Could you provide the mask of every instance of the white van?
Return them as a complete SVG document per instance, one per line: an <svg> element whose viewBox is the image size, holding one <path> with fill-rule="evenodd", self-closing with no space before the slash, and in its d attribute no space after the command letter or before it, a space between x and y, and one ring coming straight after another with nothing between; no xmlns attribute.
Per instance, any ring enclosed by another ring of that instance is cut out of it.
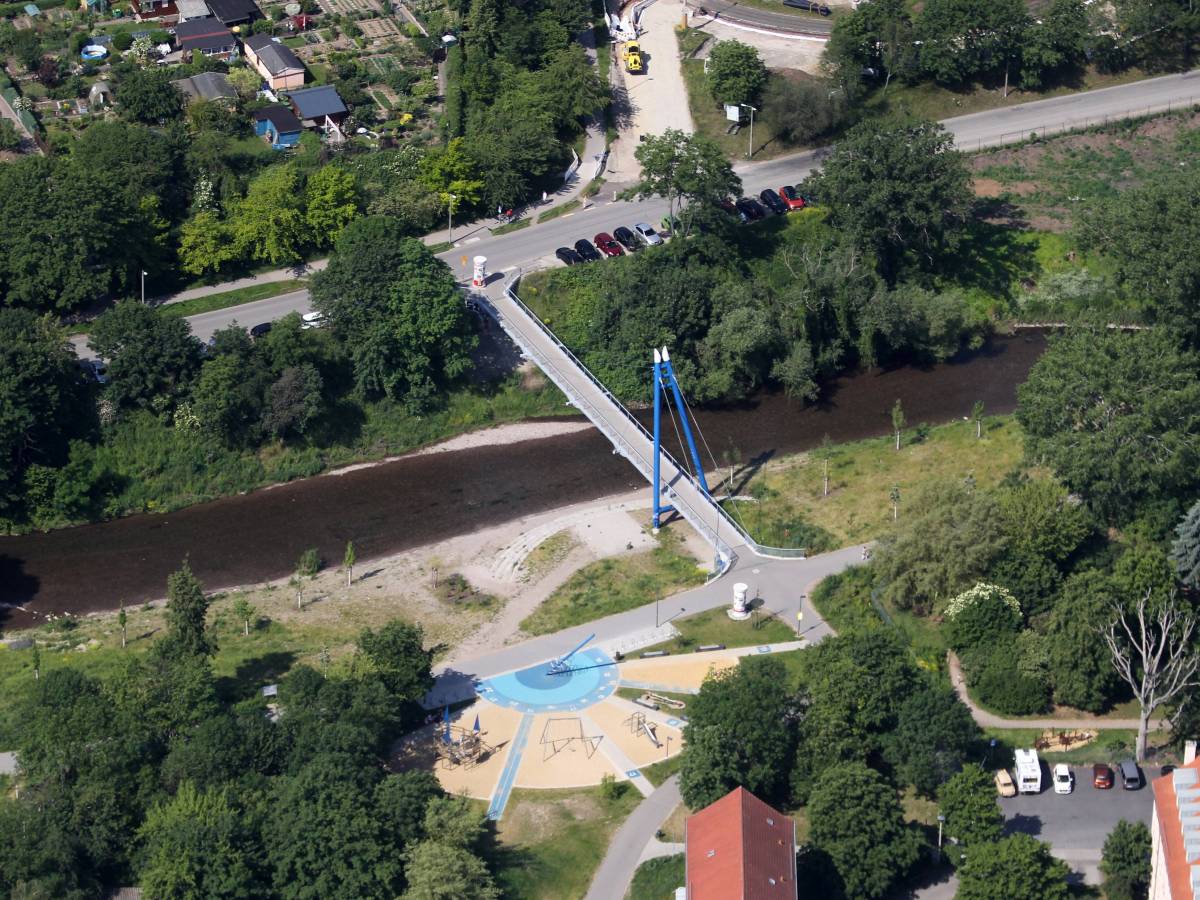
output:
<svg viewBox="0 0 1200 900"><path fill-rule="evenodd" d="M1041 789L1041 768L1038 756L1034 749L1016 749L1015 754L1015 768L1018 791L1022 793L1039 793Z"/></svg>

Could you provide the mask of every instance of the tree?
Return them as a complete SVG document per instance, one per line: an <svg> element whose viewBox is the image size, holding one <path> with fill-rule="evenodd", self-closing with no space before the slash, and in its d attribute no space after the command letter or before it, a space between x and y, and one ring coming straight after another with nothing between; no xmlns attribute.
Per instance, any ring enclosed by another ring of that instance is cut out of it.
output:
<svg viewBox="0 0 1200 900"><path fill-rule="evenodd" d="M901 500L900 486L894 483L889 492L889 502L891 503L893 512L893 522L898 521L898 511Z"/></svg>
<svg viewBox="0 0 1200 900"><path fill-rule="evenodd" d="M812 794L808 807L811 842L830 855L845 886L847 896L859 898L880 898L918 860L919 841L915 833L905 826L902 811L894 789L875 771L860 763L847 763L827 770Z"/></svg>
<svg viewBox="0 0 1200 900"><path fill-rule="evenodd" d="M166 617L167 633L162 642L164 656L209 657L216 651L215 639L207 628L206 621L209 602L198 579L194 575L186 558L179 570L168 576Z"/></svg>
<svg viewBox="0 0 1200 900"><path fill-rule="evenodd" d="M121 602L118 617L118 624L121 630L121 645L124 650L127 645L127 614L122 600Z"/></svg>
<svg viewBox="0 0 1200 900"><path fill-rule="evenodd" d="M22 135L17 130L14 124L9 119L4 119L0 124L0 150L11 152L19 151L23 142Z"/></svg>
<svg viewBox="0 0 1200 900"><path fill-rule="evenodd" d="M956 774L939 787L937 794L939 811L945 818L946 835L966 845L969 856L974 847L999 841L1003 833L1004 817L996 798L996 787L991 773L974 763L968 763Z"/></svg>
<svg viewBox="0 0 1200 900"><path fill-rule="evenodd" d="M914 81L918 74L918 45L915 40L912 18L905 0L872 0L872 2L858 5L850 14L836 19L825 52L826 61L843 90L856 95L860 93L863 73L869 70L877 76L884 75L884 93L894 76Z"/></svg>
<svg viewBox="0 0 1200 900"><path fill-rule="evenodd" d="M231 226L214 211L207 209L202 209L182 224L179 250L182 267L186 272L196 275L219 272L224 267L240 258L240 252L234 241L234 235Z"/></svg>
<svg viewBox="0 0 1200 900"><path fill-rule="evenodd" d="M172 74L164 69L147 68L131 70L122 75L116 87L115 100L124 116L147 125L159 125L169 120L179 118L183 111L183 95L171 82Z"/></svg>
<svg viewBox="0 0 1200 900"><path fill-rule="evenodd" d="M1143 900L1147 896L1151 875L1151 833L1143 822L1132 822L1122 819L1114 827L1107 837L1103 846L1101 868L1104 878L1105 896L1111 900Z"/></svg>
<svg viewBox="0 0 1200 900"><path fill-rule="evenodd" d="M294 165L271 166L251 181L245 199L234 205L230 226L235 244L241 253L248 254L250 258L275 264L291 263L301 259L303 247L310 242L313 232L304 212L299 173Z"/></svg>
<svg viewBox="0 0 1200 900"><path fill-rule="evenodd" d="M947 642L956 650L960 651L982 645L1002 644L1013 639L1022 623L1020 604L1006 588L981 582L956 596L946 605L943 614Z"/></svg>
<svg viewBox="0 0 1200 900"><path fill-rule="evenodd" d="M901 446L901 433L906 423L905 416L899 399L897 399L891 411L891 418L895 439L895 449L899 450Z"/></svg>
<svg viewBox="0 0 1200 900"><path fill-rule="evenodd" d="M344 227L359 215L361 203L356 179L351 173L335 165L325 165L308 177L305 189L305 218L317 244L321 246L333 246Z"/></svg>
<svg viewBox="0 0 1200 900"><path fill-rule="evenodd" d="M734 40L721 40L711 51L707 65L707 73L712 96L719 104L755 105L760 95L768 80L768 72L756 48Z"/></svg>
<svg viewBox="0 0 1200 900"><path fill-rule="evenodd" d="M250 624L257 614L257 610L248 600L244 595L239 595L235 601L233 609L236 617L243 622L244 628L244 635L248 637L249 633Z"/></svg>
<svg viewBox="0 0 1200 900"><path fill-rule="evenodd" d="M434 686L431 671L435 648L425 649L422 627L394 619L378 631L367 628L359 636L356 643L358 651L381 680L394 699L403 703L416 703Z"/></svg>
<svg viewBox="0 0 1200 900"><path fill-rule="evenodd" d="M302 602L305 579L313 579L322 566L322 561L318 551L314 548L310 548L302 553L297 563L294 576L297 589L297 606L298 610L302 609Z"/></svg>
<svg viewBox="0 0 1200 900"><path fill-rule="evenodd" d="M684 732L685 747L681 762L680 789L686 803L694 810L708 805L740 785L771 802L784 796L788 767L795 744L796 708L786 686L786 672L778 661L770 659L753 659L732 669L709 676L692 702ZM755 709L755 716L747 718L746 709Z"/></svg>
<svg viewBox="0 0 1200 900"><path fill-rule="evenodd" d="M278 379L268 389L266 407L263 414L263 428L275 438L282 438L291 434L303 434L310 423L321 412L323 405L323 380L313 364L306 363L285 368Z"/></svg>
<svg viewBox="0 0 1200 900"><path fill-rule="evenodd" d="M920 45L920 63L926 73L941 83L955 85L1003 68L1007 85L1010 64L1017 60L1029 20L1022 0L930 0L916 21L916 32Z"/></svg>
<svg viewBox="0 0 1200 900"><path fill-rule="evenodd" d="M684 201L691 205L715 205L721 200L741 193L741 182L717 145L702 135L689 135L675 129L669 129L660 135L647 137L636 149L635 156L642 168L640 181L627 191L627 195L643 199L654 196L667 198L669 206L669 214L673 216ZM690 216L682 223L685 236L690 222Z"/></svg>
<svg viewBox="0 0 1200 900"><path fill-rule="evenodd" d="M105 391L120 408L172 408L187 392L200 368L201 346L183 317L170 316L134 301L124 301L98 318L91 328L87 343L97 356L108 361L109 383Z"/></svg>
<svg viewBox="0 0 1200 900"><path fill-rule="evenodd" d="M409 885L401 900L499 900L501 893L484 861L468 850L433 839L414 844L404 855L406 879Z"/></svg>
<svg viewBox="0 0 1200 900"><path fill-rule="evenodd" d="M1081 67L1087 61L1088 41L1093 33L1085 0L1053 0L1048 9L1026 31L1024 43L1020 49L1021 87L1027 90L1039 89L1047 77L1056 73Z"/></svg>
<svg viewBox="0 0 1200 900"><path fill-rule="evenodd" d="M352 541L348 541L346 547L343 561L343 565L347 574L347 587L351 586L353 582L353 570L356 560L356 553L354 545Z"/></svg>
<svg viewBox="0 0 1200 900"><path fill-rule="evenodd" d="M191 408L204 432L232 447L248 443L257 436L257 427L263 404L263 386L266 376L255 357L220 353L203 365L198 379L192 391Z"/></svg>
<svg viewBox="0 0 1200 900"><path fill-rule="evenodd" d="M843 232L861 252L873 254L880 274L892 285L907 265L931 270L942 257L953 251L970 208L971 194L967 169L948 132L936 123L919 121L906 124L891 124L872 119L855 126L836 144L820 170L807 177L804 188L819 197L829 210L829 224Z"/></svg>
<svg viewBox="0 0 1200 900"><path fill-rule="evenodd" d="M314 277L311 289L315 307L327 316L350 349L358 389L370 396L391 396L417 411L432 405L443 388L465 373L471 364L470 353L476 342L463 300L449 268L418 241L406 237L403 224L385 217L371 216L355 220L342 233L327 268Z"/></svg>
<svg viewBox="0 0 1200 900"><path fill-rule="evenodd" d="M1036 897L1042 900L1066 900L1070 895L1067 883L1069 869L1066 864L1054 858L1045 844L1024 833L1017 833L997 841L977 844L970 849L966 861L957 871L959 881L958 900L1009 900L1016 897Z"/></svg>
<svg viewBox="0 0 1200 900"><path fill-rule="evenodd" d="M976 435L977 439L981 439L982 435L982 426L985 407L983 401L977 401L972 405L971 416L971 420L975 423L976 429Z"/></svg>
<svg viewBox="0 0 1200 900"><path fill-rule="evenodd" d="M152 806L139 830L139 836L143 843L139 873L141 887L149 896L174 900L200 900L204 898L253 898L262 895L253 867L254 856L259 852L250 839L238 813L231 805L224 790L199 791L191 784L185 781L172 798Z"/></svg>
<svg viewBox="0 0 1200 900"><path fill-rule="evenodd" d="M1149 719L1160 706L1168 703L1188 689L1199 685L1200 655L1193 644L1196 621L1195 616L1180 607L1174 597L1156 609L1148 609L1151 590L1138 599L1132 613L1137 623L1130 624L1130 611L1114 605L1116 617L1102 632L1118 674L1129 686L1139 704L1139 724L1136 748L1137 760L1145 759Z"/></svg>
<svg viewBox="0 0 1200 900"><path fill-rule="evenodd" d="M928 687L911 693L900 703L896 716L896 727L883 736L884 757L894 769L897 782L912 784L920 793L931 797L938 793L941 785L962 767L973 745L980 738L980 732L969 711L952 690Z"/></svg>
<svg viewBox="0 0 1200 900"><path fill-rule="evenodd" d="M1178 349L1175 339L1161 328L1129 333L1078 330L1054 340L1018 391L1017 418L1025 433L1028 457L1046 462L1071 490L1081 493L1102 516L1121 521L1146 504L1184 492L1195 484L1200 440L1200 382L1194 373L1200 368L1200 356Z"/></svg>
<svg viewBox="0 0 1200 900"><path fill-rule="evenodd" d="M1050 658L1050 678L1056 703L1099 714L1110 706L1120 687L1120 681L1107 646L1096 638L1095 623L1105 621L1120 595L1107 574L1091 569L1079 572L1066 580L1060 594L1047 619L1045 629Z"/></svg>
<svg viewBox="0 0 1200 900"><path fill-rule="evenodd" d="M24 486L24 474L31 464L55 465L64 461L72 432L86 420L82 405L83 389L74 358L63 333L49 317L39 318L28 310L0 309L0 522L17 522L24 519L27 496Z"/></svg>
<svg viewBox="0 0 1200 900"><path fill-rule="evenodd" d="M1170 558L1174 566L1180 582L1184 587L1192 591L1200 590L1200 500L1191 506L1186 514L1176 527L1174 540L1171 547Z"/></svg>
<svg viewBox="0 0 1200 900"><path fill-rule="evenodd" d="M885 597L900 608L927 613L980 579L1004 548L1004 537L998 525L995 500L985 492L970 490L958 480L931 483L919 490L908 504L905 523L894 528L881 539L874 553L874 564L882 579Z"/></svg>

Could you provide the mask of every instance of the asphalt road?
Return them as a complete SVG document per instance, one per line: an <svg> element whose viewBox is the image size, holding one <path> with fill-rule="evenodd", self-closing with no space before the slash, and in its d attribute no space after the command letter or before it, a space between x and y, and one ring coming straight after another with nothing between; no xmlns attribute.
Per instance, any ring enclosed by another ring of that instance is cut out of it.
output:
<svg viewBox="0 0 1200 900"><path fill-rule="evenodd" d="M969 150L1015 141L1036 131L1050 133L1118 117L1177 107L1200 99L1200 70L1087 92L1074 94L943 120L959 147ZM587 208L501 236L493 236L483 223L457 232L455 248L440 255L462 280L470 277L472 256L485 255L490 272L558 265L554 249L600 232L645 221L656 226L669 209L665 200L618 201L607 187ZM194 332L205 341L213 331L236 320L247 327L279 317L290 311L309 311L307 292L301 291L190 318ZM756 195L764 188L799 182L816 167L829 150L817 149L760 163L743 163L735 167L748 195ZM72 342L87 356L85 339L77 338Z"/></svg>
<svg viewBox="0 0 1200 900"><path fill-rule="evenodd" d="M783 11L782 2L778 12L759 8L739 2L728 2L724 0L688 0L687 5L694 10L705 9L717 19L739 24L789 33L828 36L833 29L833 18L810 13Z"/></svg>

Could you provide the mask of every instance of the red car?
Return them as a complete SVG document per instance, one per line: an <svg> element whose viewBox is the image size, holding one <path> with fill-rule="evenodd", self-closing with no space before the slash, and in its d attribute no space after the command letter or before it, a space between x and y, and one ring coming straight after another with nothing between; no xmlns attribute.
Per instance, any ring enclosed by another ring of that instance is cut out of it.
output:
<svg viewBox="0 0 1200 900"><path fill-rule="evenodd" d="M778 194L787 206L789 210L803 209L806 204L804 199L796 190L794 186L788 185L778 189Z"/></svg>
<svg viewBox="0 0 1200 900"><path fill-rule="evenodd" d="M1100 789L1112 789L1114 781L1114 774L1112 769L1108 766L1104 764L1097 764L1093 766L1093 783L1095 788Z"/></svg>
<svg viewBox="0 0 1200 900"><path fill-rule="evenodd" d="M623 255L623 251L621 247L610 234L603 232L595 235L593 241L597 248L607 256L612 257Z"/></svg>

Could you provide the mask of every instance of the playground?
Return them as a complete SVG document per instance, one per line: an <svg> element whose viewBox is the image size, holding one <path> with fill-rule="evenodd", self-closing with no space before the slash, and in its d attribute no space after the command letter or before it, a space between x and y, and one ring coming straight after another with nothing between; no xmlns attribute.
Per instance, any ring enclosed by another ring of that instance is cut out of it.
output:
<svg viewBox="0 0 1200 900"><path fill-rule="evenodd" d="M564 656L487 679L476 685L477 699L456 709L445 707L427 726L405 740L392 762L394 769L430 768L447 791L489 801L489 816L499 820L513 788L577 788L599 784L606 775L629 782L645 795L653 789L641 769L678 755L682 748L688 701L662 696L695 694L708 674L733 667L741 656L797 649L799 642L646 659L616 660L603 648L586 646L590 638ZM617 687L634 688L641 692L635 701L616 696Z"/></svg>

